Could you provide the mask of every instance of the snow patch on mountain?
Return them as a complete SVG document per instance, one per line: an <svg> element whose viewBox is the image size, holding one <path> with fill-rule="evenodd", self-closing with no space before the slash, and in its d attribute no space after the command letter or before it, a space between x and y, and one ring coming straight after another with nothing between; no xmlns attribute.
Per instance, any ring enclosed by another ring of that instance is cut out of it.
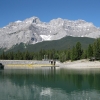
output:
<svg viewBox="0 0 100 100"><path fill-rule="evenodd" d="M19 23L23 21L17 20L19 21L15 21L15 23Z"/></svg>
<svg viewBox="0 0 100 100"><path fill-rule="evenodd" d="M53 36L49 35L39 35L43 38L41 39L46 41L47 40L51 40L51 37Z"/></svg>

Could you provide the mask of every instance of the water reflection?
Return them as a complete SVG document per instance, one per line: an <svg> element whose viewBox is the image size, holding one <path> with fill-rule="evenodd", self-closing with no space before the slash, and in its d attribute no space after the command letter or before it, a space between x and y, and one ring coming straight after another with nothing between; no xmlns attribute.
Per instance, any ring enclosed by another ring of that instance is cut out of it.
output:
<svg viewBox="0 0 100 100"><path fill-rule="evenodd" d="M6 70L0 71L0 100L100 100L100 77L99 70L75 70L69 70L61 69L57 70L47 69L37 69L33 70Z"/></svg>

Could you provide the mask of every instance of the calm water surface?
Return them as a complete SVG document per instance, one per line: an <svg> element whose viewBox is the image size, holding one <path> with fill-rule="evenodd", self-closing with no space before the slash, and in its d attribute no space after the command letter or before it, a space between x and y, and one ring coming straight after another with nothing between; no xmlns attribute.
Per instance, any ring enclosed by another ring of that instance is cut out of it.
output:
<svg viewBox="0 0 100 100"><path fill-rule="evenodd" d="M52 69L45 69L23 70L16 70L12 69L14 70L6 70L0 71L0 100L100 100L100 70L77 70L79 71L74 70L60 69L56 70Z"/></svg>

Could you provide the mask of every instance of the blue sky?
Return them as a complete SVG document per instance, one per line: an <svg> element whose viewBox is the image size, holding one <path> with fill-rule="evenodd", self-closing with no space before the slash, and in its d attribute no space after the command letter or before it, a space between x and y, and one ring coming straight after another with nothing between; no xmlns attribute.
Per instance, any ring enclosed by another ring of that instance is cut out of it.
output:
<svg viewBox="0 0 100 100"><path fill-rule="evenodd" d="M48 22L53 19L58 18L60 18L72 20L82 19L89 22L92 22L95 26L100 27L100 0L0 0L0 27L2 27L12 22L19 20L23 20L30 17L35 16L39 17L41 21Z"/></svg>

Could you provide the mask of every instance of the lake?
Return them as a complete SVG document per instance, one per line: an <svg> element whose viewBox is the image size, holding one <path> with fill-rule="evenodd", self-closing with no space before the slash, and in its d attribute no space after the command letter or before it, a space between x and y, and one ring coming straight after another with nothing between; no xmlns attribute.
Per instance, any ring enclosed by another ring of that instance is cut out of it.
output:
<svg viewBox="0 0 100 100"><path fill-rule="evenodd" d="M4 70L0 71L0 100L100 100L100 70L96 69L90 70L74 70L62 69L58 69L42 68L40 69L32 69L20 70L22 69L16 70L15 69L9 70Z"/></svg>

